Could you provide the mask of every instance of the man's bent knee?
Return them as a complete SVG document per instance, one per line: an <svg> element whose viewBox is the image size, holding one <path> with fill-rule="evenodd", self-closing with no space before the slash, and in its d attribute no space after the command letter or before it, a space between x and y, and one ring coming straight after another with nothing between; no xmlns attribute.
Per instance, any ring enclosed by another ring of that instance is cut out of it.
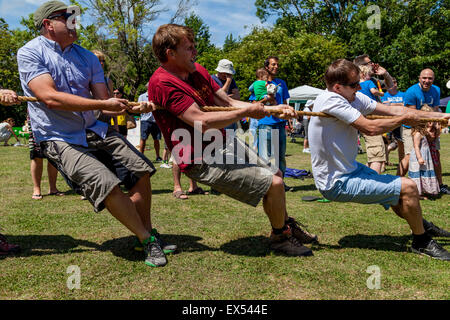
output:
<svg viewBox="0 0 450 320"><path fill-rule="evenodd" d="M419 195L418 189L416 183L412 180L408 178L402 177L402 184L401 191L401 195L407 196L418 197Z"/></svg>

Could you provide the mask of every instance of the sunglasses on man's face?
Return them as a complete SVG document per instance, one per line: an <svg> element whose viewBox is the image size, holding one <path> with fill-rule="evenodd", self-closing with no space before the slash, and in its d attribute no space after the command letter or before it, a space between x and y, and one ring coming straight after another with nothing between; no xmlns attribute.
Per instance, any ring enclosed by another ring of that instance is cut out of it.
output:
<svg viewBox="0 0 450 320"><path fill-rule="evenodd" d="M72 13L67 12L63 12L61 13L49 16L47 19L54 19L59 17L63 17L64 19L65 20L66 20L72 16L74 14Z"/></svg>
<svg viewBox="0 0 450 320"><path fill-rule="evenodd" d="M353 89L357 88L359 86L360 82L359 80L353 83L347 84L342 84L343 86L347 86L352 88Z"/></svg>
<svg viewBox="0 0 450 320"><path fill-rule="evenodd" d="M113 92L114 96L115 95L121 94L121 93L117 91L118 92Z"/></svg>

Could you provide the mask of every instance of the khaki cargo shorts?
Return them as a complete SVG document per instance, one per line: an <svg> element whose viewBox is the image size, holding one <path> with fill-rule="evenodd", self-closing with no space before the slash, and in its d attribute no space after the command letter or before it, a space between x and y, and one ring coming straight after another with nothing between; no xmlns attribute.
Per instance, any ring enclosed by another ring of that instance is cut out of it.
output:
<svg viewBox="0 0 450 320"><path fill-rule="evenodd" d="M105 208L104 201L114 187L124 182L126 188L130 190L141 177L148 173L152 176L156 171L152 163L134 147L121 135L113 130L109 130L105 139L101 139L98 135L90 131L87 134L87 139L88 147L70 144L63 141L47 141L41 142L42 150L46 158L48 158L66 180L67 183L76 191L86 197L93 206L96 212L103 210Z"/></svg>
<svg viewBox="0 0 450 320"><path fill-rule="evenodd" d="M386 161L386 149L382 135L372 136L363 135L366 143L366 149L368 161L368 163L377 162L382 162Z"/></svg>
<svg viewBox="0 0 450 320"><path fill-rule="evenodd" d="M216 190L229 196L234 199L252 206L256 207L261 200L266 194L272 183L273 176L278 170L270 166L270 164L258 156L256 152L252 149L244 142L237 138L234 138L234 145L227 145L219 149L219 152L221 161L214 161L210 158L204 158L202 164L195 164L185 173L189 178L200 183L210 186Z"/></svg>

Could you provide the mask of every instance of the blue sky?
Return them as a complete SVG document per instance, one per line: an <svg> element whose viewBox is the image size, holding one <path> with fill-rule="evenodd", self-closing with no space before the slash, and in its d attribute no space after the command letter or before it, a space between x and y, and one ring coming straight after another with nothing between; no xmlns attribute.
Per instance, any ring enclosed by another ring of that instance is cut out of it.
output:
<svg viewBox="0 0 450 320"><path fill-rule="evenodd" d="M254 0L196 0L196 5L190 10L197 14L209 26L213 44L221 47L228 33L232 33L234 37L243 36L249 33L252 26L263 26L255 15L256 9L254 5ZM28 14L32 13L43 3L48 0L0 0L0 17L4 18L11 28L20 28L20 21L22 16L26 17ZM168 22L179 0L161 0L162 6L168 8L170 12L161 14L159 18L146 30L151 36L158 26ZM83 15L81 19L82 24L84 19L89 19ZM69 0L61 0L69 4ZM270 22L264 24L264 26L269 26Z"/></svg>

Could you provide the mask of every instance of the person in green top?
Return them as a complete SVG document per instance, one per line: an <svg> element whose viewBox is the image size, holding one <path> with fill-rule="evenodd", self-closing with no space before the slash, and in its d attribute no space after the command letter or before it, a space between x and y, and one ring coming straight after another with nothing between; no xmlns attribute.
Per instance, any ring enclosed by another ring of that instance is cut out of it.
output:
<svg viewBox="0 0 450 320"><path fill-rule="evenodd" d="M269 105L277 105L275 98L276 91L274 92L268 92L268 82L269 75L266 69L265 68L261 68L256 71L256 75L257 81L253 82L253 87L256 101L260 101L264 104Z"/></svg>

